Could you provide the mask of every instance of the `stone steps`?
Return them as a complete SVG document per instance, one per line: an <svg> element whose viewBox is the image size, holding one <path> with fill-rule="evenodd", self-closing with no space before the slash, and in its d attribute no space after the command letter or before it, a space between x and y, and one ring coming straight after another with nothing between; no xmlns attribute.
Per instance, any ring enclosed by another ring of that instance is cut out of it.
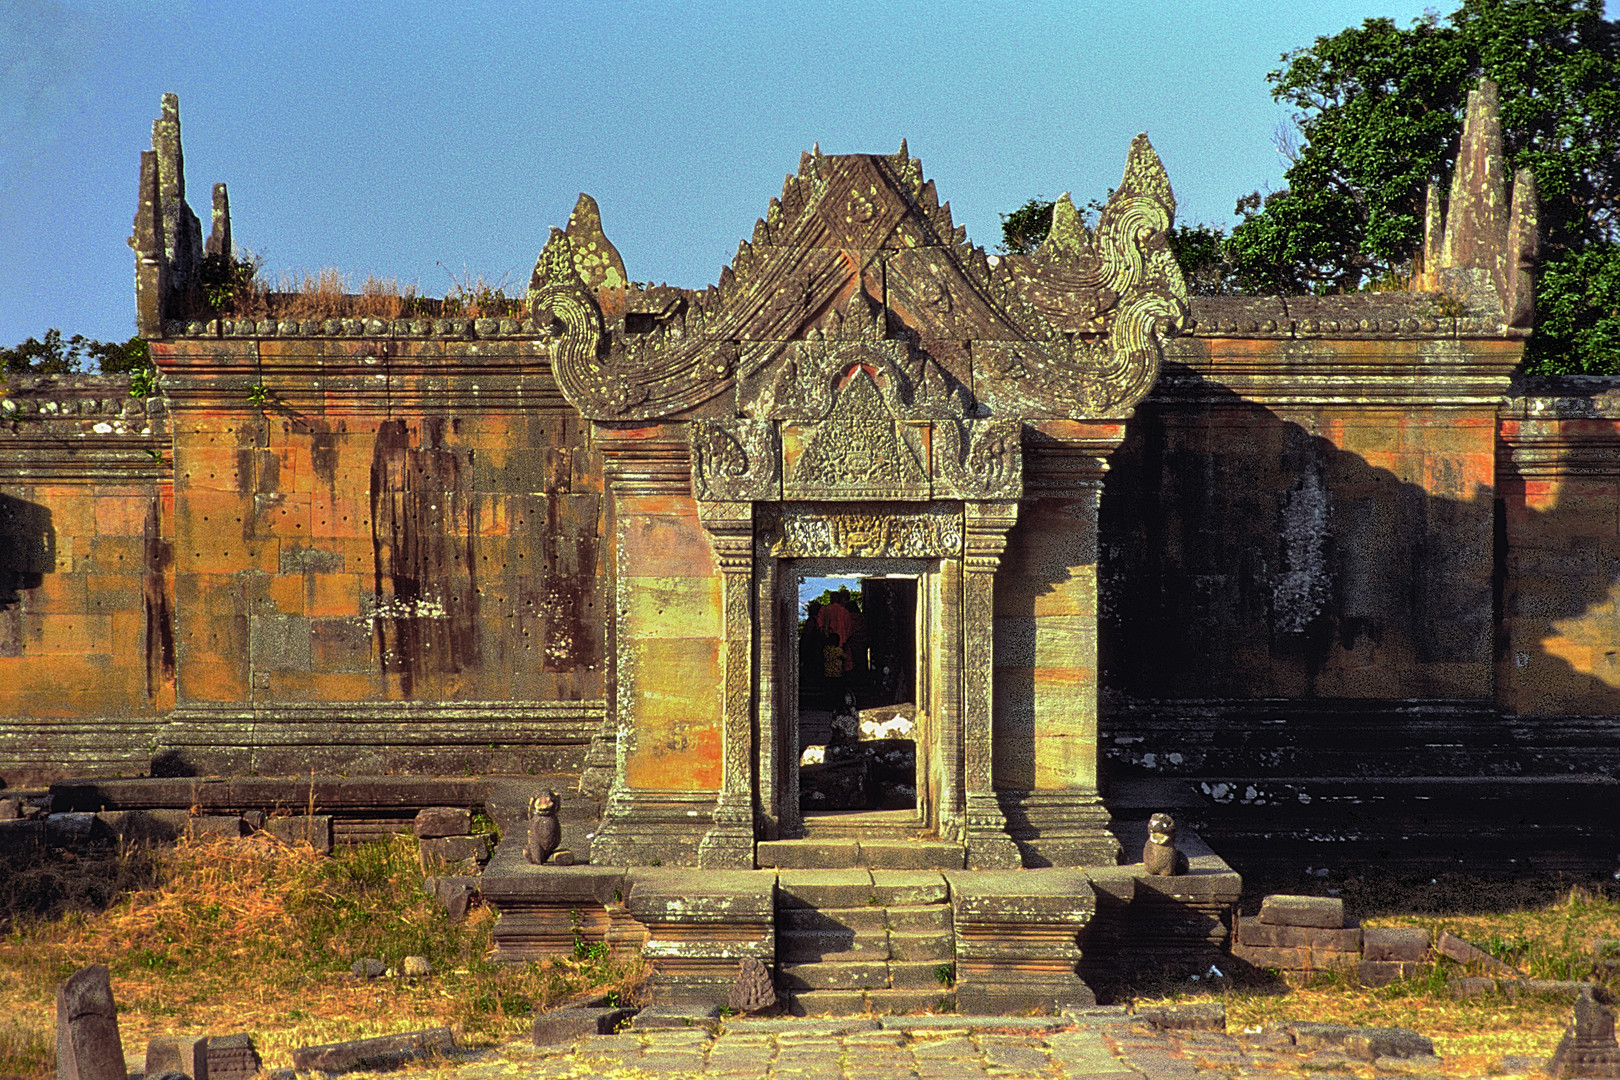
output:
<svg viewBox="0 0 1620 1080"><path fill-rule="evenodd" d="M822 1015L844 1015L866 1012L899 1012L932 1007L951 995L954 949L948 891L941 873L862 870L826 871L785 870L779 873L776 922L777 983L794 1013Z"/></svg>
<svg viewBox="0 0 1620 1080"><path fill-rule="evenodd" d="M940 841L856 839L831 836L789 840L763 841L756 845L756 859L759 866L786 869L857 868L885 870L961 870L965 864L965 850L961 844Z"/></svg>

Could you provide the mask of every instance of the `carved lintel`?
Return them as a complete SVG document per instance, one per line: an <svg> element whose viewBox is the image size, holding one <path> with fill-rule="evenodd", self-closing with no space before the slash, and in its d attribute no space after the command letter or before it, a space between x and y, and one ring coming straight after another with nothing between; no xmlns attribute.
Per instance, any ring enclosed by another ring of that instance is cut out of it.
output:
<svg viewBox="0 0 1620 1080"><path fill-rule="evenodd" d="M768 420L696 420L687 424L691 449L693 493L700 500L775 500L781 498L780 452L776 426Z"/></svg>
<svg viewBox="0 0 1620 1080"><path fill-rule="evenodd" d="M961 556L963 540L961 509L943 502L924 506L875 504L858 511L827 508L820 504L789 504L772 508L762 524L762 535L768 538L768 550L774 558L952 558Z"/></svg>

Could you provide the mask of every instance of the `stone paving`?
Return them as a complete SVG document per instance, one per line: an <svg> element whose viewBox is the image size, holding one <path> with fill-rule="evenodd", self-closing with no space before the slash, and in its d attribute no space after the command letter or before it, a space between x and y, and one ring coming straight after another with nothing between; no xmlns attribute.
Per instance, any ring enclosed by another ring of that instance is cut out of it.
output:
<svg viewBox="0 0 1620 1080"><path fill-rule="evenodd" d="M515 1044L477 1057L453 1070L457 1080L573 1080L577 1078L758 1078L762 1080L981 1080L1083 1080L1252 1080L1290 1076L1379 1078L1449 1076L1440 1057L1355 1059L1336 1049L1304 1049L1277 1031L1229 1035L1213 1031L1161 1030L1119 1009L1100 1008L1053 1018L919 1016L842 1019L818 1018L727 1021L716 1034L702 1027L629 1031L546 1048ZM1538 1071L1530 1061L1506 1061L1495 1076Z"/></svg>

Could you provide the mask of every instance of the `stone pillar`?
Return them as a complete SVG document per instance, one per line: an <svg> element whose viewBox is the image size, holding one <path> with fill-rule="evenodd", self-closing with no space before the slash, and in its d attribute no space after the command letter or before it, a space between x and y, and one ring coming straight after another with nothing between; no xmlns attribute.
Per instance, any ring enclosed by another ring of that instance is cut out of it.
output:
<svg viewBox="0 0 1620 1080"><path fill-rule="evenodd" d="M1019 851L1007 831L1005 818L994 791L993 772L994 631L995 577L1008 531L1017 519L1018 506L1015 500L966 502L962 583L962 697L962 770L965 799L964 839L967 846L967 864L970 869L1013 869L1022 866Z"/></svg>
<svg viewBox="0 0 1620 1080"><path fill-rule="evenodd" d="M754 864L753 777L753 681L752 677L753 503L744 501L702 502L698 506L722 575L722 611L725 629L722 650L721 786L714 813L714 826L699 845L698 862L703 867L752 869Z"/></svg>
<svg viewBox="0 0 1620 1080"><path fill-rule="evenodd" d="M57 1080L125 1080L126 1069L108 968L103 965L92 965L73 974L59 986L56 1001L57 1023Z"/></svg>
<svg viewBox="0 0 1620 1080"><path fill-rule="evenodd" d="M1010 535L995 596L996 795L1027 866L1114 865L1120 852L1097 788L1097 513L1107 456L1124 436L1123 421L1046 421L1033 425L1026 444L1025 490L1017 529Z"/></svg>

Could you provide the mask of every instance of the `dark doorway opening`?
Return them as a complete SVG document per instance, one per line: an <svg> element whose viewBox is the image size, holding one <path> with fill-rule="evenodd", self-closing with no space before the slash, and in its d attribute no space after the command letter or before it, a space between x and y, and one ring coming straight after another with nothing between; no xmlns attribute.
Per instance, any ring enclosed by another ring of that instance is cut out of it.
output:
<svg viewBox="0 0 1620 1080"><path fill-rule="evenodd" d="M798 577L798 703L799 807L801 815L917 809L917 578L909 576L805 574Z"/></svg>

